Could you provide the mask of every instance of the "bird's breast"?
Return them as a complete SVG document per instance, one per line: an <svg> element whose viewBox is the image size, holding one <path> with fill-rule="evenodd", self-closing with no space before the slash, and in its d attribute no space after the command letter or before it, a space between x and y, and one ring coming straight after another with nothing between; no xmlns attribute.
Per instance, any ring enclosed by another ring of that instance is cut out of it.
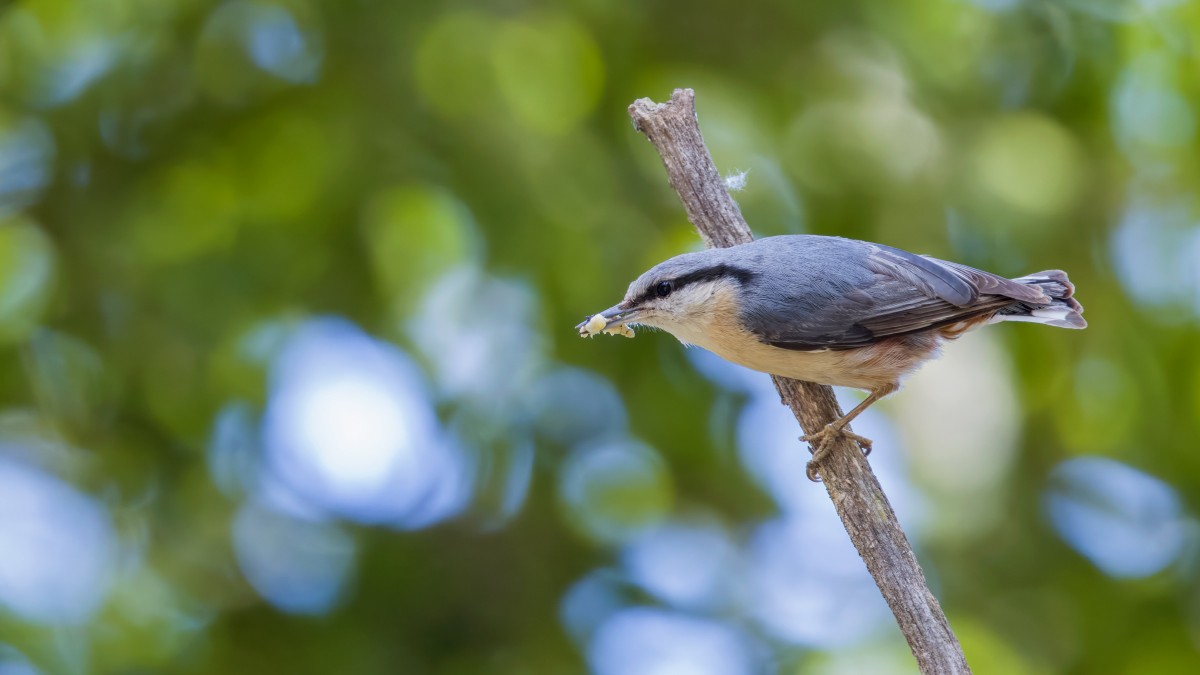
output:
<svg viewBox="0 0 1200 675"><path fill-rule="evenodd" d="M901 336L856 349L803 351L783 349L766 344L740 324L734 300L722 293L713 298L707 311L677 325L662 325L682 342L704 348L731 362L762 372L823 384L852 387L870 390L897 383L902 376L916 369L922 362L936 355L941 339L935 334Z"/></svg>

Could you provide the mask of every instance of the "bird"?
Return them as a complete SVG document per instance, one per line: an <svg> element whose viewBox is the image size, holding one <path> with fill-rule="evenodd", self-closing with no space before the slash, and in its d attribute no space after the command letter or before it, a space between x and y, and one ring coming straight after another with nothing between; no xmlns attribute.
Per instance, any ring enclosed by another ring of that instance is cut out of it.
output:
<svg viewBox="0 0 1200 675"><path fill-rule="evenodd" d="M1011 279L964 265L880 244L841 237L814 235L779 235L729 247L683 253L654 266L631 283L621 303L588 317L575 328L586 338L601 332L632 336L631 325L665 330L684 344L698 346L742 367L788 378L864 390L868 397L846 414L816 432L800 437L811 446L808 477L819 481L818 468L839 435L849 436L867 454L872 442L844 428L872 404L900 389L902 379L940 354L942 345L979 326L1006 321L1024 321L1071 329L1086 328L1082 305L1074 298L1075 288L1062 270L1049 270Z"/></svg>

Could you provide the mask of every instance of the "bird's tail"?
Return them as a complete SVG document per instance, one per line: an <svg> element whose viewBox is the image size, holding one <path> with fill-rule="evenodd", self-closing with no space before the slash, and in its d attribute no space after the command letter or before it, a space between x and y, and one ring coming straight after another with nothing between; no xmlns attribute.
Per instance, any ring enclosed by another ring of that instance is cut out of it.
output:
<svg viewBox="0 0 1200 675"><path fill-rule="evenodd" d="M1087 321L1082 317L1083 307L1073 296L1075 290L1066 273L1060 270L1049 270L1028 275L1012 280L1027 286L1037 286L1049 297L1050 302L1046 304L1018 303L1001 310L993 317L993 321L1027 321L1065 328L1080 329L1087 327Z"/></svg>

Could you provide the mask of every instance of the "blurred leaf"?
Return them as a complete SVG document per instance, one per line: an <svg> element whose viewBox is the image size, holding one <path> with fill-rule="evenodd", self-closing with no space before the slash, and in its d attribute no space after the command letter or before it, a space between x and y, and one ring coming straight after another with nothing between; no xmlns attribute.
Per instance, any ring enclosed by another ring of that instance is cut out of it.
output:
<svg viewBox="0 0 1200 675"><path fill-rule="evenodd" d="M553 134L559 134L572 129L593 109L600 95L604 79L603 61L593 40L581 26L567 18L550 16L503 23L495 39L493 56L501 92L516 116L530 131Z"/></svg>
<svg viewBox="0 0 1200 675"><path fill-rule="evenodd" d="M0 344L22 340L30 334L41 319L51 294L57 266L55 253L51 242L36 224L23 216L0 217Z"/></svg>
<svg viewBox="0 0 1200 675"><path fill-rule="evenodd" d="M395 303L402 315L415 306L422 293L451 268L478 256L480 246L474 223L466 206L446 191L430 186L410 185L386 189L372 196L366 204L363 220L363 230L374 273L383 293Z"/></svg>

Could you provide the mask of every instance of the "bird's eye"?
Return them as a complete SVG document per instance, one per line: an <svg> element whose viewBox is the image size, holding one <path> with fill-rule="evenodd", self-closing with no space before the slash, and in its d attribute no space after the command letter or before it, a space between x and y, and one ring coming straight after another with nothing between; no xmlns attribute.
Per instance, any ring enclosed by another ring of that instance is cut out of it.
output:
<svg viewBox="0 0 1200 675"><path fill-rule="evenodd" d="M669 281L663 281L658 283L655 290L658 297L663 298L667 297L673 291L673 284Z"/></svg>

